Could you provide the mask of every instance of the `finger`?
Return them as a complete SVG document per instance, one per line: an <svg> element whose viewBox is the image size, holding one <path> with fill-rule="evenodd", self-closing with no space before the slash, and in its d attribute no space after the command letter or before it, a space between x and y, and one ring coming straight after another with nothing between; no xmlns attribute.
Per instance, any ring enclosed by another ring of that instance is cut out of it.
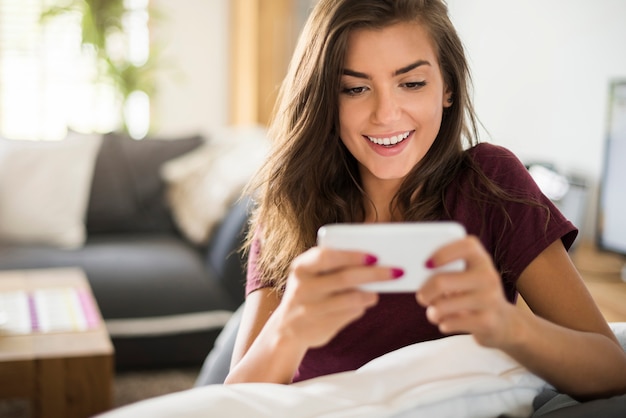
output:
<svg viewBox="0 0 626 418"><path fill-rule="evenodd" d="M440 299L460 294L473 294L485 291L497 290L501 293L501 286L500 277L494 269L472 269L474 270L459 272L445 272L437 273L430 277L418 291L416 297L417 301L423 306L427 306L437 302Z"/></svg>
<svg viewBox="0 0 626 418"><path fill-rule="evenodd" d="M496 331L498 328L499 319L492 313L485 311L469 311L456 315L451 315L447 317L437 325L439 330L445 334L454 334L463 333L472 334L479 343L486 346L497 346L498 340L502 338L502 333ZM500 338L496 337L500 334Z"/></svg>
<svg viewBox="0 0 626 418"><path fill-rule="evenodd" d="M434 303L428 306L426 311L426 315L429 321L434 324L439 324L445 321L449 317L463 315L481 310L482 303L474 294L456 294L453 296L440 298Z"/></svg>
<svg viewBox="0 0 626 418"><path fill-rule="evenodd" d="M336 270L352 266L363 266L372 265L377 262L376 256L365 252L333 249L318 246L310 249L295 258L292 264L292 270L297 271L306 275L312 275L335 271Z"/></svg>
<svg viewBox="0 0 626 418"><path fill-rule="evenodd" d="M362 291L354 289L334 294L330 297L321 300L314 304L314 308L323 315L331 317L336 321L339 315L346 315L350 316L362 314L367 308L374 306L378 302L379 298L378 294L372 292Z"/></svg>
<svg viewBox="0 0 626 418"><path fill-rule="evenodd" d="M462 239L455 241L440 248L433 253L427 262L427 267L432 268L436 268L457 260L465 260L468 268L479 266L487 263L491 264L491 259L479 239L475 236L470 235Z"/></svg>
<svg viewBox="0 0 626 418"><path fill-rule="evenodd" d="M343 292L325 296L327 297L309 300L305 303L292 306L297 311L297 315L315 321L320 320L315 318L329 317L333 318L333 322L339 322L339 316L342 312L347 313L351 312L356 313L361 312L377 303L378 297L377 293L355 290L351 290Z"/></svg>
<svg viewBox="0 0 626 418"><path fill-rule="evenodd" d="M445 334L456 333L474 333L482 329L481 323L485 321L480 319L488 316L485 312L479 309L467 309L456 307L449 310L450 306L447 307L432 305L427 308L426 313L427 318L432 324L437 326L440 331Z"/></svg>
<svg viewBox="0 0 626 418"><path fill-rule="evenodd" d="M447 317L443 320L435 324L438 328L441 333L445 334L449 334L466 333L471 334L473 326L476 320L476 313L472 312L466 312L456 315L451 315Z"/></svg>
<svg viewBox="0 0 626 418"><path fill-rule="evenodd" d="M339 292L351 290L365 284L369 283L393 280L401 277L405 273L401 269L382 266L367 266L363 267L357 267L347 268L319 276L313 279L314 285L326 292Z"/></svg>
<svg viewBox="0 0 626 418"><path fill-rule="evenodd" d="M440 267L453 261L464 260L466 266L464 272L439 272L433 275L422 287L417 294L417 301L425 307L439 298L451 294L478 290L487 286L498 285L500 279L494 267L490 256L476 237L471 236L445 246L436 251L427 262L429 268Z"/></svg>
<svg viewBox="0 0 626 418"><path fill-rule="evenodd" d="M460 333L468 333L473 335L480 344L488 346L496 346L499 341L507 341L507 330L511 328L508 324L511 312L516 310L515 306L503 300L496 300L486 296L478 297L468 294L443 299L427 308L426 315L428 320L439 328L443 334Z"/></svg>
<svg viewBox="0 0 626 418"><path fill-rule="evenodd" d="M475 291L480 285L473 280L471 275L466 272L446 272L444 273L436 273L427 280L419 290L417 294L417 301L423 306L428 306L443 298L456 294Z"/></svg>
<svg viewBox="0 0 626 418"><path fill-rule="evenodd" d="M302 304L292 307L290 316L295 327L293 332L300 335L302 339L307 340L312 347L324 345L346 326L364 315L367 309L378 302L378 294L354 290L332 295L326 298L315 301L310 301L306 304Z"/></svg>

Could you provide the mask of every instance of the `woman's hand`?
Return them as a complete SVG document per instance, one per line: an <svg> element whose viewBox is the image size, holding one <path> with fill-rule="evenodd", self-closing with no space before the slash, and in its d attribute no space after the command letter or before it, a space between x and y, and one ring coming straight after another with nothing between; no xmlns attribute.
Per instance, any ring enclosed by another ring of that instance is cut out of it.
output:
<svg viewBox="0 0 626 418"><path fill-rule="evenodd" d="M466 269L461 272L440 272L432 276L417 293L417 302L427 308L426 314L429 321L438 326L442 333L471 333L480 345L501 348L511 341L512 321L517 312L514 306L507 301L504 295L500 276L493 265L493 261L477 237L470 236L443 247L434 253L428 262L428 268L434 268L459 259L465 261Z"/></svg>
<svg viewBox="0 0 626 418"><path fill-rule="evenodd" d="M290 383L308 348L323 346L344 327L364 314L367 309L378 302L378 294L361 290L357 286L370 282L390 280L403 274L399 269L376 266L376 257L362 252L333 250L316 246L297 257L292 263L283 296L268 288L261 288L248 295L234 350L231 370L225 383L259 382ZM267 367L268 360L272 362L272 367Z"/></svg>
<svg viewBox="0 0 626 418"><path fill-rule="evenodd" d="M308 348L323 346L347 325L362 316L368 308L376 304L379 296L375 293L361 290L357 286L371 282L389 280L402 276L403 272L399 269L376 266L376 257L362 252L336 250L320 247L314 247L296 258L292 264L284 295L272 319L280 322L279 329L293 340L297 341Z"/></svg>

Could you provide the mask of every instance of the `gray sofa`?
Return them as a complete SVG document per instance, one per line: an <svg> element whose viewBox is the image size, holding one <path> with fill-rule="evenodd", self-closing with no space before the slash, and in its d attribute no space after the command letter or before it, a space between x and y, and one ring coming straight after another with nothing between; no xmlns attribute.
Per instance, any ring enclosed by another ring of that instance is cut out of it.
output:
<svg viewBox="0 0 626 418"><path fill-rule="evenodd" d="M164 185L159 175L160 165L199 146L205 141L199 136L170 140L151 140L135 141L123 135L109 134L104 136L96 160L86 219L87 241L81 248L71 250L42 246L0 244L0 270L78 266L84 269L110 333L116 352L116 365L118 369L199 365L212 347L214 340L233 312L242 302L245 276L238 250L247 222L247 199L237 202L213 233L208 245L196 245L185 239L175 226L164 196Z"/></svg>

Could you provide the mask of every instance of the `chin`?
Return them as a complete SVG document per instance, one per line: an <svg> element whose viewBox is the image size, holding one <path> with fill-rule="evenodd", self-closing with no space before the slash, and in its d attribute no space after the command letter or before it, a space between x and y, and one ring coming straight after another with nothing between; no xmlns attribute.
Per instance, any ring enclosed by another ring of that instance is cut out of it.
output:
<svg viewBox="0 0 626 418"><path fill-rule="evenodd" d="M399 172L395 170L393 171L372 171L373 176L378 179L384 181L399 181L403 180L409 174L410 170Z"/></svg>

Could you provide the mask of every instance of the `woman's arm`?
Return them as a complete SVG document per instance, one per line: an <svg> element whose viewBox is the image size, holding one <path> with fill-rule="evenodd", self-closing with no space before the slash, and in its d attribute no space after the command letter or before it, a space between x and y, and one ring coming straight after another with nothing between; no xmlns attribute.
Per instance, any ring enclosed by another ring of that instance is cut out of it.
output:
<svg viewBox="0 0 626 418"><path fill-rule="evenodd" d="M318 247L314 247L296 258L292 264L283 297L269 289L259 289L248 295L231 363L231 370L224 383L254 382L290 383L308 348L323 346L348 324L362 316L368 308L378 302L377 294L360 290L356 287L369 282L387 280L398 277L398 270L387 267L375 266L375 258L361 252L332 250Z"/></svg>
<svg viewBox="0 0 626 418"><path fill-rule="evenodd" d="M555 241L530 263L517 281L518 289L535 315L529 315L506 301L498 275L489 256L476 238L470 238L442 249L433 256L433 265L440 265L459 258L466 259L467 271L461 274L437 274L418 292L418 301L427 307L428 320L438 325L442 332L469 332L481 344L502 349L531 371L540 376L563 392L581 398L603 397L626 392L626 356L592 299L560 240Z"/></svg>
<svg viewBox="0 0 626 418"><path fill-rule="evenodd" d="M251 293L247 297L231 361L231 370L224 383L232 383L258 381L280 383L290 383L304 353L296 347L289 347L289 341L281 341L280 334L271 330L271 326L264 327L280 302L278 294L270 288L262 288ZM250 352L251 346L256 343L256 347ZM263 337L256 339L263 330Z"/></svg>
<svg viewBox="0 0 626 418"><path fill-rule="evenodd" d="M560 240L557 240L545 250L524 270L517 283L518 290L536 316L521 318L516 329L517 336L507 351L530 370L541 376L563 392L584 398L591 397L602 397L626 393L626 355L598 309Z"/></svg>

